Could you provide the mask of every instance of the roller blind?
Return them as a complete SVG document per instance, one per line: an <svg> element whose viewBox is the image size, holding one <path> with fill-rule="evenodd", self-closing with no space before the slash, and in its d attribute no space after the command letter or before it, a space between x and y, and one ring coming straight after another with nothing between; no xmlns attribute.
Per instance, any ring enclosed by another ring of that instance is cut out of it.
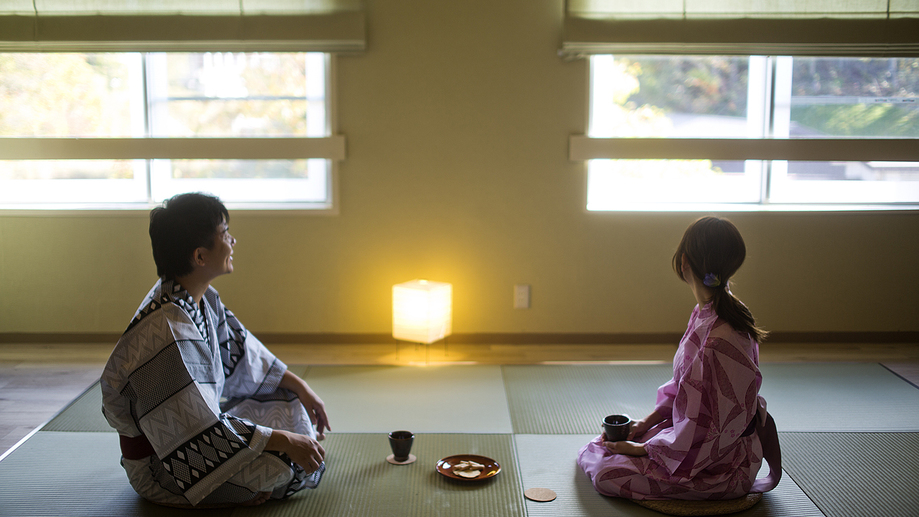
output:
<svg viewBox="0 0 919 517"><path fill-rule="evenodd" d="M608 53L629 54L776 55L905 57L919 55L919 0L810 0L804 1L760 0L650 0L639 2L616 0L567 0L561 54L571 57Z"/></svg>
<svg viewBox="0 0 919 517"><path fill-rule="evenodd" d="M7 0L0 8L0 51L15 52L32 51L280 51L360 52L366 47L366 25L362 2L358 0Z"/></svg>
<svg viewBox="0 0 919 517"><path fill-rule="evenodd" d="M629 0L567 0L568 15L583 17L597 17L621 19L690 18L741 18L745 17L762 18L819 18L823 17L842 18L883 18L915 16L919 10L919 3L915 0L753 0L644 0L640 2Z"/></svg>

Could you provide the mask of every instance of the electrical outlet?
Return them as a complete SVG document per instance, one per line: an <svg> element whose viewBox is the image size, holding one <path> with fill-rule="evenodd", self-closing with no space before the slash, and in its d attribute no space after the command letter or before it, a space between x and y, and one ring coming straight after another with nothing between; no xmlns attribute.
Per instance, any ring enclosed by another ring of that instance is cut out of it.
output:
<svg viewBox="0 0 919 517"><path fill-rule="evenodd" d="M530 285L526 284L519 284L514 286L514 309L530 309Z"/></svg>

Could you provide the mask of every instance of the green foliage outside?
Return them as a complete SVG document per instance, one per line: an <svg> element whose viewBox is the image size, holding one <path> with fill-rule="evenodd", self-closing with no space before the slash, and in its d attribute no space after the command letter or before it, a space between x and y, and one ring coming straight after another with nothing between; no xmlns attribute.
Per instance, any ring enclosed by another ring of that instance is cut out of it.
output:
<svg viewBox="0 0 919 517"><path fill-rule="evenodd" d="M812 135L866 137L919 137L919 103L865 103L865 99L896 98L919 100L919 59L794 58L792 90L793 98L811 97L848 98L848 104L814 102L809 105L793 104L791 121L810 129ZM622 107L632 110L639 109L661 113L685 113L739 117L747 117L747 59L740 57L625 56L617 60L626 72L634 77L634 86L621 101Z"/></svg>
<svg viewBox="0 0 919 517"><path fill-rule="evenodd" d="M186 137L305 136L309 102L306 98L306 66L303 54L227 54L207 57L203 54L166 54L164 73L152 78L163 86L155 85L150 90L163 93L151 100L151 109L154 113L153 135L163 137ZM143 137L143 102L139 91L141 64L141 54L19 53L0 53L0 137ZM30 161L0 161L0 179L125 179L133 177L133 163L128 160L83 160L57 161L34 160ZM188 161L173 160L172 175L176 178L303 178L307 175L305 160L291 161L278 160ZM204 59L230 61L229 72L219 76L221 67L204 67Z"/></svg>
<svg viewBox="0 0 919 517"><path fill-rule="evenodd" d="M127 117L130 112L128 64L112 55L100 54L40 54L32 53L6 54L0 53L0 136L62 137L67 136L92 137L116 137L131 136L130 123Z"/></svg>
<svg viewBox="0 0 919 517"><path fill-rule="evenodd" d="M919 59L795 58L793 62L791 122L794 128L791 136L890 137L919 137L919 91ZM749 62L747 57L715 56L618 56L613 63L611 90L595 96L595 102L606 102L604 136L658 137L669 134L674 116L682 114L725 117L743 119L747 117ZM592 170L617 176L656 180L692 177L700 180L723 173L717 165L705 160L614 160ZM903 99L907 102L889 102L889 98Z"/></svg>
<svg viewBox="0 0 919 517"><path fill-rule="evenodd" d="M747 78L748 60L743 57L715 56L704 58L676 56L627 56L620 59L641 83L629 97L627 103L634 106L651 106L667 113L686 113L740 117L746 117L747 107Z"/></svg>
<svg viewBox="0 0 919 517"><path fill-rule="evenodd" d="M793 75L793 97L811 97L828 96L858 98L874 98L883 97L919 100L919 59L838 59L834 58L808 59L800 58L795 60ZM806 106L792 106L792 120L821 134L836 136L867 137L919 137L919 101L910 104L896 103L856 104L817 104Z"/></svg>

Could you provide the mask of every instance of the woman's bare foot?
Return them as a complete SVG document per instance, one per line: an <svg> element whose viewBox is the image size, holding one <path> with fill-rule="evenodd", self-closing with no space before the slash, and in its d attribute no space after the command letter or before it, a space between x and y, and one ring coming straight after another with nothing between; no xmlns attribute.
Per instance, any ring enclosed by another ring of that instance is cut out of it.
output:
<svg viewBox="0 0 919 517"><path fill-rule="evenodd" d="M268 501L271 495L271 492L260 492L252 499L242 504L242 506L255 506L260 505Z"/></svg>

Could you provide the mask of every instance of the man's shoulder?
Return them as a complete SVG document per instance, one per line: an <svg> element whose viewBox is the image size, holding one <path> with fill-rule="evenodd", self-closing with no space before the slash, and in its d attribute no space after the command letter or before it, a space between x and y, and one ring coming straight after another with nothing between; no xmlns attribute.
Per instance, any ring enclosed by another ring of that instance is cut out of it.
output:
<svg viewBox="0 0 919 517"><path fill-rule="evenodd" d="M136 312L134 317L128 326L123 335L127 336L138 326L154 324L159 320L161 325L166 320L188 320L186 312L182 307L181 296L188 294L173 282L159 280L149 292Z"/></svg>

